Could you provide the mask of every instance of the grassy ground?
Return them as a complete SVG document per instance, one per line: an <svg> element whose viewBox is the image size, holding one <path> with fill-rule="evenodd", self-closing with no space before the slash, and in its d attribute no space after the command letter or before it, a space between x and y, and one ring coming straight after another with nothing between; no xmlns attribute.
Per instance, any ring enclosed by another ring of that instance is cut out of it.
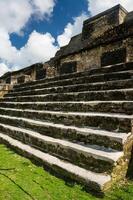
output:
<svg viewBox="0 0 133 200"><path fill-rule="evenodd" d="M3 145L0 145L0 200L96 200L99 199L89 194L82 190L81 186L77 185L73 186L74 187L66 185L64 181L53 176L40 167L38 167L33 164L29 160L22 157L16 154L12 151L8 149ZM120 186L116 186L112 191L107 193L104 200L133 200L133 181L127 181L126 185Z"/></svg>

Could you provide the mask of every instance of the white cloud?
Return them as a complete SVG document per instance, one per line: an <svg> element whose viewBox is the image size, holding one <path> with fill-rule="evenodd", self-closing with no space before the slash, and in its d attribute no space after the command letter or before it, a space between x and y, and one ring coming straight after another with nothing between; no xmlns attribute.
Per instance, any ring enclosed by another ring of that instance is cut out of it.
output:
<svg viewBox="0 0 133 200"><path fill-rule="evenodd" d="M14 33L12 32L18 33L20 32L22 28L24 28L26 24L29 20L32 15L38 15L38 17L44 17L44 19L47 15L47 19L51 14L55 5L55 0L0 0L0 6L1 10L0 15L1 13L0 20L0 28L4 29L9 33Z"/></svg>
<svg viewBox="0 0 133 200"><path fill-rule="evenodd" d="M1 15L0 20L0 74L1 76L4 72L8 71L9 67L13 70L15 70L37 62L45 61L49 59L53 56L57 50L57 46L55 45L54 44L55 40L54 39L49 33L41 34L35 31L33 31L29 37L29 38L26 45L19 50L15 49L17 48L12 45L10 38L10 34L13 33L23 34L23 29L32 16L35 15L37 19L40 18L48 19L51 15L53 11L53 9L55 5L55 0L4 0L0 0Z"/></svg>
<svg viewBox="0 0 133 200"><path fill-rule="evenodd" d="M33 31L29 37L29 39L26 45L20 49L17 53L16 60L16 64L23 66L25 66L38 62L44 62L48 60L55 55L55 54L58 49L58 47L54 44L55 40L51 35L50 33L41 34L35 31ZM15 64L15 59L14 62Z"/></svg>
<svg viewBox="0 0 133 200"><path fill-rule="evenodd" d="M81 14L81 15L75 18L74 17L74 22L72 23L68 23L65 28L63 34L59 35L57 38L58 43L60 47L63 46L67 45L69 42L72 36L73 38L73 36L78 34L81 33L83 24L83 22L87 17L87 15L85 14Z"/></svg>
<svg viewBox="0 0 133 200"><path fill-rule="evenodd" d="M9 71L9 70L8 66L4 63L0 63L0 76L1 76L7 72Z"/></svg>
<svg viewBox="0 0 133 200"><path fill-rule="evenodd" d="M58 49L58 47L54 44L55 40L49 33L41 34L35 31L33 31L29 37L27 44L19 50L18 50L14 47L12 45L10 41L9 35L4 32L0 32L0 59L3 60L4 60L9 63L13 70L18 69L21 67L22 67L38 62L43 62L48 60L55 55L55 54Z"/></svg>
<svg viewBox="0 0 133 200"><path fill-rule="evenodd" d="M7 33L19 32L25 25L28 21L30 17L33 12L32 8L29 2L29 0L0 0L1 15L0 20L0 28L4 28Z"/></svg>
<svg viewBox="0 0 133 200"><path fill-rule="evenodd" d="M44 15L46 16L50 16L53 11L54 6L55 4L55 0L33 0L33 4L35 7L36 12L37 12L42 15L46 14Z"/></svg>
<svg viewBox="0 0 133 200"><path fill-rule="evenodd" d="M126 9L129 11L132 11L133 9L133 5L132 0L88 0L88 8L92 15L95 15L112 7L118 4L120 4Z"/></svg>
<svg viewBox="0 0 133 200"><path fill-rule="evenodd" d="M65 28L63 34L58 37L57 39L58 45L55 44L55 40L50 33L40 33L34 30L29 36L29 38L25 46L24 46L19 50L15 48L12 44L10 40L10 33L13 32L19 32L20 35L22 29L25 25L26 21L28 20L29 16L25 17L25 21L23 17L20 16L21 20L15 19L19 16L17 16L17 12L12 16L11 8L10 7L9 12L10 13L4 15L7 21L7 22L4 27L4 22L0 29L0 56L1 64L2 62L1 68L3 68L3 70L1 69L0 75L4 72L8 71L8 67L12 70L17 70L37 62L44 62L48 60L55 55L55 54L59 47L60 46L66 45L69 41L71 37L81 32L83 23L83 21L88 17L84 14L82 14L78 17L74 18L74 19L73 23L68 23ZM42 12L46 18L46 15L50 16L51 13L54 5L55 0L49 0L45 3L41 0L31 0L32 2L32 6L31 3L29 9L31 9L30 13L34 12L32 11L34 10L30 8L34 5L34 9L36 14L40 12L40 16L42 16ZM13 26L7 26L11 18L12 20ZM17 3L16 2L21 0L14 0L15 4L16 8L17 7ZM20 11L21 12L21 8L18 8ZM25 1L30 2L30 0ZM9 1L9 2L12 0L6 0ZM9 16L6 18L6 15ZM2 64L6 63L5 65ZM2 21L1 18L0 21Z"/></svg>
<svg viewBox="0 0 133 200"><path fill-rule="evenodd" d="M2 30L0 30L0 60L5 60L10 63L12 63L15 58L16 54L17 54L17 50L16 48L12 46L9 35L6 31Z"/></svg>

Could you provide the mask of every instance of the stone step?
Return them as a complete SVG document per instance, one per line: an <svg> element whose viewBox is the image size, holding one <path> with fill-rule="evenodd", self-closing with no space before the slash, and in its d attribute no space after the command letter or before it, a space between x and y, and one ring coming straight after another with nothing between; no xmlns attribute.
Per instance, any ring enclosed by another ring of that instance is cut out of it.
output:
<svg viewBox="0 0 133 200"><path fill-rule="evenodd" d="M5 97L0 99L0 101L5 102L3 101L18 102L33 102L42 101L40 102L49 101L106 101L125 100L132 101L133 99L133 88L128 88L130 89L121 89L109 90L91 91L78 92L64 93L56 93L40 95L31 95L25 96L9 97Z"/></svg>
<svg viewBox="0 0 133 200"><path fill-rule="evenodd" d="M4 115L0 115L0 123L3 124L21 128L22 129L26 129L34 131L46 136L53 137L59 139L64 139L71 142L76 143L74 142L84 145L97 145L102 146L106 148L110 148L115 149L120 151L123 150L125 142L127 139L131 134L132 133L125 133L121 132L121 133L109 131L102 130L98 128L89 127L84 128L80 128L73 126L68 126L61 124L56 124L51 122L47 122L35 120L27 118L23 118ZM4 131L1 125L0 130Z"/></svg>
<svg viewBox="0 0 133 200"><path fill-rule="evenodd" d="M97 192L103 192L107 189L108 189L111 183L111 176L99 173L95 173L82 168L67 162L43 152L36 149L20 142L2 133L0 133L0 141L13 149L20 154L33 160L33 159L37 162L42 164L42 165L48 169L49 169L56 173L65 178L69 178L79 182L83 184L90 190Z"/></svg>
<svg viewBox="0 0 133 200"><path fill-rule="evenodd" d="M46 121L49 122L51 121L55 123L63 124L68 126L72 126L73 125L79 127L97 127L105 130L123 132L130 132L131 130L131 120L133 119L133 115L118 114L108 113L87 112L71 112L51 111L31 110L30 110L2 108L0 108L0 114L3 115L7 115L11 116L28 118L36 120Z"/></svg>
<svg viewBox="0 0 133 200"><path fill-rule="evenodd" d="M40 110L59 111L69 112L67 111L75 112L105 112L116 113L133 114L133 101L78 101L63 102L59 101L61 102L0 102L0 107L9 108L23 109Z"/></svg>
<svg viewBox="0 0 133 200"><path fill-rule="evenodd" d="M33 83L37 81L30 82L31 84L28 83L24 85L22 84L18 86L14 86L14 90L17 91L22 91L27 89L25 88L31 89L30 87L33 85L37 88L39 84L41 83L41 88L53 87L62 86L71 85L82 84L89 83L104 82L108 81L119 80L132 79L133 75L133 71L132 70L130 71L118 72L103 74L88 75L86 76L75 77L67 79L63 79L55 81L52 80L47 82L44 82L44 84L42 85L43 82L38 82L40 83L33 84Z"/></svg>
<svg viewBox="0 0 133 200"><path fill-rule="evenodd" d="M59 139L57 139L43 135L39 134L39 133L27 130L9 126L7 126L0 124L0 128L2 125L2 133L5 133L11 137L31 146L42 151L46 153L48 153L59 158L67 161L76 165L84 168L91 171L99 173L107 173L109 174L112 170L115 164L123 157L123 152L121 151L116 151L112 149L108 149L98 146L84 145L84 146L79 144Z"/></svg>
<svg viewBox="0 0 133 200"><path fill-rule="evenodd" d="M125 63L123 64L123 63L121 64L113 65L100 68L97 68L86 71L69 74L65 74L65 75L58 76L51 78L46 78L42 80L33 81L28 83L24 83L19 85L19 84L15 86L15 88L19 88L21 85L22 87L29 86L39 84L45 83L47 82L56 81L60 80L73 78L78 77L76 78L83 76L96 74L107 73L117 72L124 71L133 70L133 63Z"/></svg>
<svg viewBox="0 0 133 200"><path fill-rule="evenodd" d="M95 68L91 70L90 71L89 75L90 74L105 73L109 73L114 72L124 71L133 70L133 62L130 62L126 63L122 63L114 65L107 66L99 68Z"/></svg>
<svg viewBox="0 0 133 200"><path fill-rule="evenodd" d="M34 95L39 95L53 93L63 93L64 91L67 92L79 92L84 91L103 90L118 89L129 88L133 88L133 79L128 79L124 80L121 80L105 82L92 83L88 84L82 84L72 85L62 86L46 88L42 88L38 89L34 88L26 88L26 90L14 91L16 90L10 91L7 95L6 93L5 97L19 96Z"/></svg>

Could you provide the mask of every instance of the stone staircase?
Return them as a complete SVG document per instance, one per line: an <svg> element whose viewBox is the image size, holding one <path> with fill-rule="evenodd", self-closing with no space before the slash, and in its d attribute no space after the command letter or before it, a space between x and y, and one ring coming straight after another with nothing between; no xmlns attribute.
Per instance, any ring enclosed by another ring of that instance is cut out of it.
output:
<svg viewBox="0 0 133 200"><path fill-rule="evenodd" d="M90 190L98 192L103 192L109 188L111 184L125 177L126 175L131 155L133 137L131 131L132 127L133 109L133 63L124 63L87 71L59 76L53 78L49 78L17 85L7 94L0 100L0 141L6 144L20 153L25 156L43 164L43 165L64 177L68 177L85 185Z"/></svg>

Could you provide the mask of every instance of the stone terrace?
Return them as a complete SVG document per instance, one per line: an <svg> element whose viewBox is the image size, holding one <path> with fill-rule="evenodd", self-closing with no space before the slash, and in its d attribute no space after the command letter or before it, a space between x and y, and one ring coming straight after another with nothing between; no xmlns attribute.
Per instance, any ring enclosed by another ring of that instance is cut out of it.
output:
<svg viewBox="0 0 133 200"><path fill-rule="evenodd" d="M5 96L0 99L0 141L6 144L17 151L17 152L42 164L65 178L69 178L80 183L85 185L90 191L103 192L110 188L113 183L125 178L131 157L133 142L132 126L133 112L133 62L123 59L123 55L127 58L129 54L125 55L126 51L124 49L119 55L122 59L118 58L118 52L104 53L101 57L101 67L93 66L81 71L71 71L69 67L75 66L75 63L69 63L70 65L62 64L63 69L60 74L50 78L45 78L38 80L32 80L15 84ZM113 25L119 27L119 23L123 23L123 18ZM92 19L95 20L107 13L105 13ZM123 16L126 17L126 11L122 9ZM97 35L94 31L92 36L93 40ZM91 22L86 20L85 26ZM111 62L112 54L115 59ZM84 32L86 38L89 33ZM104 31L109 30L107 25ZM112 12L116 16L118 12ZM116 6L115 9L120 7Z"/></svg>

